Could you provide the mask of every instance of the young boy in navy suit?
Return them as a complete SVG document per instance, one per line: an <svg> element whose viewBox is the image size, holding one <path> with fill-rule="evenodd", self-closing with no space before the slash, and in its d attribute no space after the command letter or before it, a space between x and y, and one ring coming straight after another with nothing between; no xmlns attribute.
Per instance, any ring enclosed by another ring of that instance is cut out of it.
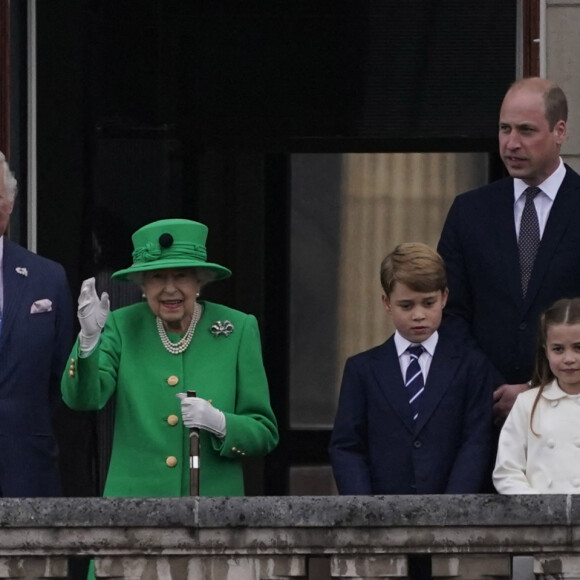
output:
<svg viewBox="0 0 580 580"><path fill-rule="evenodd" d="M345 366L337 414L329 448L334 477L340 494L463 494L480 492L489 479L492 460L492 414L493 370L486 358L477 350L438 332L448 294L445 268L442 258L433 250L422 243L402 243L381 264L382 301L386 311L392 318L396 331L385 343L348 359Z"/></svg>
<svg viewBox="0 0 580 580"><path fill-rule="evenodd" d="M382 300L387 313L392 317L396 332L383 344L348 359L345 366L337 414L329 448L336 483L341 494L415 494L476 493L481 491L489 476L492 459L492 413L493 369L479 351L438 333L448 293L443 259L433 250L422 243L402 243L381 263ZM421 370L418 377L406 379L409 365ZM416 344L422 347L420 355L410 354L408 349Z"/></svg>

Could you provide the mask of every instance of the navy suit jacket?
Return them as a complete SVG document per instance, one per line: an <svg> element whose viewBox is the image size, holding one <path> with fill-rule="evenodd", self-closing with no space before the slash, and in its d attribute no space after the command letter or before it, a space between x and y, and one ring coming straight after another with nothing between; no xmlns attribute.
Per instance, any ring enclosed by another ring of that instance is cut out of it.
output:
<svg viewBox="0 0 580 580"><path fill-rule="evenodd" d="M389 338L384 344L349 358L345 366L338 409L329 447L334 476L340 494L414 494L479 493L487 482L492 450L492 413L493 369L481 352L440 335L429 371L417 421L413 420L393 337Z"/></svg>
<svg viewBox="0 0 580 580"><path fill-rule="evenodd" d="M0 494L4 497L13 496L52 496L60 494L60 484L57 447L52 428L52 411L60 401L60 382L72 344L72 322L73 316L70 291L64 270L61 265L28 251L5 238L3 254L3 300L2 327L0 333ZM31 314L33 302L48 298L52 303L50 311Z"/></svg>
<svg viewBox="0 0 580 580"><path fill-rule="evenodd" d="M489 358L501 375L501 382L524 383L531 379L536 349L538 324L541 313L560 297L580 297L580 176L566 166L566 175L552 206L541 241L525 299L521 294L517 240L514 221L513 178L507 178L456 197L446 219L438 249L446 264L450 294L441 331L472 337Z"/></svg>

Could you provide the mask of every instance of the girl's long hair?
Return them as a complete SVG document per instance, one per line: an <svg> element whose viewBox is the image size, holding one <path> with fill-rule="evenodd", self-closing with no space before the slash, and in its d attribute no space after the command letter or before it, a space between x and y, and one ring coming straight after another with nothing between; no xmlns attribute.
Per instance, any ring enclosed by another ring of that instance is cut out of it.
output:
<svg viewBox="0 0 580 580"><path fill-rule="evenodd" d="M534 373L531 382L531 387L539 387L538 392L534 401L530 418L530 428L534 435L539 436L534 430L532 424L535 411L545 386L555 379L555 375L551 371L546 353L547 333L548 328L555 325L566 324L576 324L580 323L580 298L565 298L557 301L548 308L542 315L540 319L536 352Z"/></svg>

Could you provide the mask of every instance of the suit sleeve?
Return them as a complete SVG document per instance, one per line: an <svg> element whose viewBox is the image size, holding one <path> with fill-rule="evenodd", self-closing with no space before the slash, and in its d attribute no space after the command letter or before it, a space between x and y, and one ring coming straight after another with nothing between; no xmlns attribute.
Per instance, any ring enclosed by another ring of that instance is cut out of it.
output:
<svg viewBox="0 0 580 580"><path fill-rule="evenodd" d="M459 196L454 201L448 213L437 249L445 263L449 292L449 296L444 311L443 320L439 330L443 334L461 340L467 345L480 349L479 345L472 332L474 312L474 301L472 284L468 264L469 256L465 255L467 245L465 237L469 235L469 230L464 229L465 224L469 224L470 210ZM494 384L498 386L506 382L502 375L490 361Z"/></svg>
<svg viewBox="0 0 580 580"><path fill-rule="evenodd" d="M347 361L344 370L337 412L329 446L329 453L334 476L339 493L345 495L367 495L372 493L371 480L368 463L368 446L366 410L367 406L365 389L355 362L352 358Z"/></svg>
<svg viewBox="0 0 580 580"><path fill-rule="evenodd" d="M278 433L277 422L271 407L267 378L262 359L260 335L256 318L251 315L246 316L239 347L237 365L235 413L225 412L226 422L226 437L222 440L212 437L214 447L222 456L239 458L240 454L251 456L262 456L272 451L278 443Z"/></svg>
<svg viewBox="0 0 580 580"><path fill-rule="evenodd" d="M498 386L495 370L483 355L474 350L468 355L471 357L470 370L467 377L466 402L463 418L461 440L461 444L452 467L445 493L453 494L480 493L489 480L493 458L493 437L492 398L493 390Z"/></svg>
<svg viewBox="0 0 580 580"><path fill-rule="evenodd" d="M460 203L456 197L448 213L437 248L445 263L449 290L449 297L445 308L442 332L452 332L455 336L475 345L475 341L470 330L473 318L473 299L464 250L465 246L462 239L463 233L461 229L465 219L461 214Z"/></svg>
<svg viewBox="0 0 580 580"><path fill-rule="evenodd" d="M88 357L81 357L77 338L71 353L71 364L73 369L70 373L68 367L62 376L61 387L64 402L71 408L75 410L98 410L103 408L116 389L119 355L121 351L121 341L115 318L115 312L111 312L108 318L98 344Z"/></svg>

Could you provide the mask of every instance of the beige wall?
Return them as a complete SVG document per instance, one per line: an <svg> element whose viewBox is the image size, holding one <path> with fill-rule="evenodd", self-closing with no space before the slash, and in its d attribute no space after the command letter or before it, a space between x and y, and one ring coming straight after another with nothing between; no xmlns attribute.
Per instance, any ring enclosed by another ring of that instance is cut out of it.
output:
<svg viewBox="0 0 580 580"><path fill-rule="evenodd" d="M394 331L391 320L386 314L381 303L381 289L379 281L380 262L400 242L422 242L436 248L448 208L457 194L487 183L488 174L488 154L478 153L383 153L379 154L344 154L342 163L341 220L341 232L339 265L337 375L335 383L339 386L342 369L346 357L381 343Z"/></svg>

